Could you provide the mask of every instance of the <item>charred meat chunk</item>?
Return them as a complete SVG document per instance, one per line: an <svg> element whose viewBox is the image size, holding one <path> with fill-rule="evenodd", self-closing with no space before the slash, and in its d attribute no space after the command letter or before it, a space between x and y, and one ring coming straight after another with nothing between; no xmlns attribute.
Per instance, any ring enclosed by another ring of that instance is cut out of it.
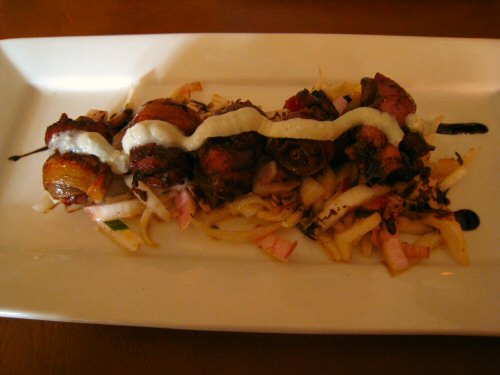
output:
<svg viewBox="0 0 500 375"><path fill-rule="evenodd" d="M167 148L157 144L152 143L133 148L130 153L130 164L134 179L135 184L139 181L143 181L149 186L161 188L168 188L178 184L182 184L188 179L192 179L193 159L189 154L178 148Z"/></svg>
<svg viewBox="0 0 500 375"><path fill-rule="evenodd" d="M131 150L130 155L130 167L133 174L133 180L135 185L139 181L144 181L148 186L165 189L183 183L188 179L192 179L193 159L189 154L178 148L169 148L153 143L142 145ZM166 98L152 100L140 107L130 126L142 121L149 120L159 120L168 122L175 126L186 135L190 135L195 131L201 120L197 112L182 103ZM119 136L120 141L126 129Z"/></svg>
<svg viewBox="0 0 500 375"><path fill-rule="evenodd" d="M361 95L361 106L374 108L392 115L396 118L401 128L405 127L405 118L410 114L416 112L416 105L412 97L404 89L391 79L377 72L374 78L363 78L361 81L362 88Z"/></svg>
<svg viewBox="0 0 500 375"><path fill-rule="evenodd" d="M266 150L279 164L283 168L288 172L300 176L309 176L317 173L323 169L330 162L334 155L334 143L329 141L320 141L300 139L276 138L272 138L268 140Z"/></svg>
<svg viewBox="0 0 500 375"><path fill-rule="evenodd" d="M96 122L92 119L84 116L80 116L75 120L68 118L67 114L63 113L60 118L57 122L47 127L45 135L45 143L48 147L53 136L59 133L69 131L77 131L96 132L102 135L109 143L112 139L113 135L111 129L106 122L102 121Z"/></svg>
<svg viewBox="0 0 500 375"><path fill-rule="evenodd" d="M202 121L196 112L185 104L173 100L168 98L162 98L149 101L140 107L136 115L133 120L133 124L147 120L159 120L168 122L174 125L186 135L191 135Z"/></svg>
<svg viewBox="0 0 500 375"><path fill-rule="evenodd" d="M368 185L372 185L376 183L381 183L388 182L389 176L404 166L400 152L396 146L388 143L387 138L384 133L375 127L367 126L363 126L355 128L351 131L351 135L355 142L345 148L345 152L349 159L357 164L361 172L365 177Z"/></svg>
<svg viewBox="0 0 500 375"><path fill-rule="evenodd" d="M300 139L278 138L268 139L266 150L279 164L283 169L292 174L300 176L309 176L318 172L326 166L330 162L334 155L334 142ZM313 119L321 121L325 121L334 120L339 117L339 113L327 95L322 90L313 90L311 93L308 89L304 89L285 101L284 108L288 110L288 114L284 119L297 117Z"/></svg>
<svg viewBox="0 0 500 375"><path fill-rule="evenodd" d="M304 89L288 99L285 102L284 108L289 110L288 118L296 117L316 119L321 121L334 120L339 117L339 113L327 95L321 90L315 90L311 92L307 89Z"/></svg>
<svg viewBox="0 0 500 375"><path fill-rule="evenodd" d="M94 203L98 203L103 201L112 178L112 173L110 167L100 161L97 157L90 155L81 155L73 153L66 153L62 154L56 153L47 159L43 167L43 185L45 190L50 194L52 198L60 201L67 206L74 204L90 205Z"/></svg>
<svg viewBox="0 0 500 375"><path fill-rule="evenodd" d="M127 130L135 124L147 120L158 120L167 122L175 126L186 135L190 135L194 132L201 122L199 114L194 110L190 108L185 104L168 98L161 98L152 100L142 105L138 110L132 121L115 136L113 140L113 147L119 150L122 150L122 140Z"/></svg>
<svg viewBox="0 0 500 375"><path fill-rule="evenodd" d="M244 101L239 100L232 102L231 102L226 105L222 108L216 111L214 115L219 115L234 111L235 111L242 108L249 107L253 108L260 112L262 115L266 116L264 112L258 107L252 103L248 100Z"/></svg>
<svg viewBox="0 0 500 375"><path fill-rule="evenodd" d="M210 206L214 207L226 201L231 201L238 195L252 191L253 182L253 178L255 174L259 158L263 152L265 138L257 133L253 132L249 132L229 137L218 137L208 139L205 143L197 152L197 156L199 160L199 172L195 178L194 185L201 189Z"/></svg>

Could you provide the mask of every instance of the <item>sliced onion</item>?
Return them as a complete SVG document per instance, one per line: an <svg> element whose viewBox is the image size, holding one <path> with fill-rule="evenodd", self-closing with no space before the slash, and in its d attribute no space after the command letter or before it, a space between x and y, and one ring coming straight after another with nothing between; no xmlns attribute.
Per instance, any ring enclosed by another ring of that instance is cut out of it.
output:
<svg viewBox="0 0 500 375"><path fill-rule="evenodd" d="M335 222L343 217L347 213L354 208L364 204L376 198L388 193L391 188L387 186L377 185L371 187L364 185L358 185L344 192L334 196L326 202L324 208L316 217L313 223L314 227L314 232L323 231L332 226Z"/></svg>
<svg viewBox="0 0 500 375"><path fill-rule="evenodd" d="M437 232L431 232L422 235L412 243L415 245L417 245L429 247L431 251L432 250L438 246L443 240L442 236Z"/></svg>
<svg viewBox="0 0 500 375"><path fill-rule="evenodd" d="M247 218L252 216L264 208L271 209L271 204L257 195L252 193L245 196L238 198L234 201L228 204L229 209L230 209L232 214L241 214Z"/></svg>
<svg viewBox="0 0 500 375"><path fill-rule="evenodd" d="M148 207L146 207L146 208L141 216L139 224L140 226L140 230L141 236L144 241L147 245L156 247L159 246L159 243L155 241L150 237L149 230L149 224L152 216L154 212Z"/></svg>
<svg viewBox="0 0 500 375"><path fill-rule="evenodd" d="M108 117L108 112L103 110L94 109L90 109L86 114L86 118L87 117L91 119L95 122L106 121Z"/></svg>
<svg viewBox="0 0 500 375"><path fill-rule="evenodd" d="M402 247L405 254L409 259L418 259L429 258L430 252L430 247L416 244L411 244L406 242L402 242Z"/></svg>
<svg viewBox="0 0 500 375"><path fill-rule="evenodd" d="M454 215L438 218L429 214L424 220L424 223L433 226L439 230L448 248L459 264L467 266L471 263L467 252L467 247L460 224L455 220Z"/></svg>
<svg viewBox="0 0 500 375"><path fill-rule="evenodd" d="M51 198L49 194L44 194L37 203L35 203L32 207L32 209L38 212L45 213L46 213L53 209L56 205L60 203L60 202Z"/></svg>
<svg viewBox="0 0 500 375"><path fill-rule="evenodd" d="M142 243L142 241L139 235L130 229L116 230L111 229L104 221L95 221L101 230L103 232L107 235L116 243L127 250L133 252L137 251Z"/></svg>
<svg viewBox="0 0 500 375"><path fill-rule="evenodd" d="M132 189L132 176L127 176L124 180L127 186L129 186L136 197L154 212L161 220L165 221L169 221L171 216L169 212L163 203L149 187L143 182L139 181L136 189ZM145 193L146 198L144 200L142 194L138 193L141 191Z"/></svg>
<svg viewBox="0 0 500 375"><path fill-rule="evenodd" d="M257 212L256 217L265 221L275 221L275 222L279 221L281 222L285 220L289 217L295 212L295 208L290 206L289 206L279 210L274 211L272 210L262 210Z"/></svg>
<svg viewBox="0 0 500 375"><path fill-rule="evenodd" d="M398 233L392 234L385 228L380 231L379 237L384 257L385 260L390 271L394 273L398 273L404 271L410 267L410 263L403 249L402 243Z"/></svg>
<svg viewBox="0 0 500 375"><path fill-rule="evenodd" d="M192 216L196 213L196 204L193 198L186 188L178 192L178 194L175 201L178 214L178 220L181 233L190 225Z"/></svg>
<svg viewBox="0 0 500 375"><path fill-rule="evenodd" d="M274 233L270 233L254 241L260 248L276 259L283 262L287 262L297 245L297 241L291 242L284 239L278 236Z"/></svg>
<svg viewBox="0 0 500 375"><path fill-rule="evenodd" d="M302 182L300 189L300 196L303 203L306 208L310 207L315 202L323 197L326 191L326 190L318 181L311 177L305 177Z"/></svg>
<svg viewBox="0 0 500 375"><path fill-rule="evenodd" d="M132 217L140 215L144 211L144 206L142 202L136 199L127 200L115 203L89 206L84 208L84 210L89 216L91 220L98 221L106 221Z"/></svg>
<svg viewBox="0 0 500 375"><path fill-rule="evenodd" d="M192 217L191 222L199 229L203 231L208 236L216 239L235 242L245 242L254 241L266 235L275 231L282 226L280 223L276 223L264 226L260 226L250 230L230 231L212 228L208 227Z"/></svg>
<svg viewBox="0 0 500 375"><path fill-rule="evenodd" d="M171 99L182 102L187 102L191 100L191 92L196 91L202 91L203 89L201 82L197 81L196 82L192 82L187 84L185 84L177 88L171 95Z"/></svg>

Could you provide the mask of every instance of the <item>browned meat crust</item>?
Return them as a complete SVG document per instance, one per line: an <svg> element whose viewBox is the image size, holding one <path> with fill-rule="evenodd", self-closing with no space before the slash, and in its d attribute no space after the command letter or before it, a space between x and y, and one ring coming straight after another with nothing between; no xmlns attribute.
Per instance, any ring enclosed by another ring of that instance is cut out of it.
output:
<svg viewBox="0 0 500 375"><path fill-rule="evenodd" d="M197 113L186 105L167 98L151 100L142 106L141 106L133 120L133 124L147 120L159 120L168 122L176 126L186 135L191 135L196 129L201 122L201 120Z"/></svg>
<svg viewBox="0 0 500 375"><path fill-rule="evenodd" d="M334 143L329 141L300 140L300 139L273 138L268 140L266 151L288 172L300 176L310 176L318 172L328 165L334 155Z"/></svg>
<svg viewBox="0 0 500 375"><path fill-rule="evenodd" d="M198 150L197 155L200 167L195 177L194 185L200 188L203 196L207 199L210 205L214 207L226 201L231 201L238 195L252 191L253 182L253 178L256 172L258 162L264 150L265 138L257 133L253 132L249 132L235 136L220 138L211 138Z"/></svg>
<svg viewBox="0 0 500 375"><path fill-rule="evenodd" d="M166 188L183 183L188 179L192 179L193 161L191 156L180 149L176 148L168 148L152 143L137 147L131 150L130 155L130 162L131 170L134 176L134 182L142 181L150 186L160 188Z"/></svg>
<svg viewBox="0 0 500 375"><path fill-rule="evenodd" d="M392 114L397 120L401 128L404 128L406 115L416 112L416 105L412 97L404 89L391 79L377 72L374 78L363 78L361 81L362 88L361 97L361 106L370 107Z"/></svg>
<svg viewBox="0 0 500 375"><path fill-rule="evenodd" d="M316 119L321 121L334 120L339 117L339 113L327 95L321 90L315 90L311 92L306 89L304 89L288 99L285 102L284 108L288 109L288 118L296 117Z"/></svg>
<svg viewBox="0 0 500 375"><path fill-rule="evenodd" d="M59 200L67 206L74 204L90 205L94 203L98 203L103 201L112 178L112 173L110 168L96 157L89 155L80 155L73 153L66 153L62 154L56 153L47 159L43 167L43 183L45 190L47 190L53 199Z"/></svg>
<svg viewBox="0 0 500 375"><path fill-rule="evenodd" d="M76 120L70 119L64 112L60 118L57 122L47 127L45 135L45 144L48 146L52 137L56 134L61 132L74 130L79 131L96 132L102 135L110 143L113 135L111 129L106 122L101 121L97 122L87 117L83 116L78 117Z"/></svg>

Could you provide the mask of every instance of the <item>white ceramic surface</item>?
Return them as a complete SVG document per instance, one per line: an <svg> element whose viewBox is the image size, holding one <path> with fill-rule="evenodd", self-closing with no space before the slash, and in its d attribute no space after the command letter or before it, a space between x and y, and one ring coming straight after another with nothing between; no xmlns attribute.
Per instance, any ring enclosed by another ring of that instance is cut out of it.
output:
<svg viewBox="0 0 500 375"><path fill-rule="evenodd" d="M0 168L2 179L0 190L0 316L179 328L276 332L462 334L500 335L500 240L498 224L498 153L500 142L500 41L488 40L331 35L163 35L5 40L0 42ZM483 220L479 229L466 234L472 265L461 268L442 250L435 251L430 260L397 277L391 277L377 258L366 260L357 255L352 264L332 264L318 246L297 232L289 234L300 242L290 264L277 264L252 246L212 241L192 228L180 236L175 225L156 226L153 235L164 243L160 248L147 248L139 254L127 254L108 240L81 212L66 214L61 207L44 216L30 209L43 193L40 171L47 154L39 154L14 163L6 158L42 146L45 128L65 112L74 118L91 108L116 109L124 102L131 85L135 86L134 102L169 94L179 84L199 80L206 86L199 99L207 99L215 92L230 98L249 99L269 109L281 107L284 99L318 81L320 73L327 82L356 82L379 71L393 78L414 95L421 117L444 115L444 121L477 121L486 123L491 130L487 135L438 137L437 144L442 153L463 152L473 145L482 148L468 175L450 194L453 208L472 208Z"/></svg>

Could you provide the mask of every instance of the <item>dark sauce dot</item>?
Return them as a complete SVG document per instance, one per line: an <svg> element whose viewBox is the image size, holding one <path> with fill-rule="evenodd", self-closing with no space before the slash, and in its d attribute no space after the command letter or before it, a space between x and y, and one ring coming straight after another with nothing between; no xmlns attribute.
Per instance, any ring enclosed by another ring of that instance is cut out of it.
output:
<svg viewBox="0 0 500 375"><path fill-rule="evenodd" d="M486 125L479 123L454 123L450 124L442 123L437 127L437 133L442 134L450 135L463 134L483 134L488 132L488 128Z"/></svg>
<svg viewBox="0 0 500 375"><path fill-rule="evenodd" d="M468 209L463 209L454 212L454 215L456 219L459 223L462 229L462 230L467 231L473 230L477 228L478 227L480 223L480 219L478 215L473 211Z"/></svg>

